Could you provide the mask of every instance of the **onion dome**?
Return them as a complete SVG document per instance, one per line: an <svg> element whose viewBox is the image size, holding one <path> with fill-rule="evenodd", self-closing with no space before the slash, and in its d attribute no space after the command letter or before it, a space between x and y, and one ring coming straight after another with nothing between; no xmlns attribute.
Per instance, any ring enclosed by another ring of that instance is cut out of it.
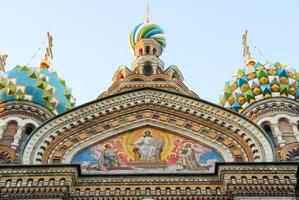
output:
<svg viewBox="0 0 299 200"><path fill-rule="evenodd" d="M70 109L74 106L75 102L74 98L72 97L71 90L67 88L64 80L58 77L56 72L49 68L49 64L46 60L42 60L39 68L31 68L27 66L22 66L18 65L12 69L3 74L0 78L0 103L1 103L13 100L24 100L31 101L44 107L56 114L64 112Z"/></svg>
<svg viewBox="0 0 299 200"><path fill-rule="evenodd" d="M166 40L165 38L163 29L158 26L158 25L147 22L137 25L130 34L129 39L130 47L134 52L134 48L135 46L140 40L145 39L153 39L158 42L161 46L161 50L163 51L163 50L166 46Z"/></svg>
<svg viewBox="0 0 299 200"><path fill-rule="evenodd" d="M255 102L268 98L283 97L293 99L299 102L299 91L298 87L299 75L294 69L283 65L278 62L274 63L275 64L267 63L265 64L257 63L253 60L248 60L244 69L240 69L232 78L231 80L225 83L224 93L220 96L220 104L225 107L233 110L238 112L242 112L246 107Z"/></svg>

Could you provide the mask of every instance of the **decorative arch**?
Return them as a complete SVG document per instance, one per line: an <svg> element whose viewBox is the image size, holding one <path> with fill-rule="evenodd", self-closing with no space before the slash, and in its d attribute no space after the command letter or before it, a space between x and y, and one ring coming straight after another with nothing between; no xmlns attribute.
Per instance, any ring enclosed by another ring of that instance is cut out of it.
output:
<svg viewBox="0 0 299 200"><path fill-rule="evenodd" d="M68 112L53 118L38 128L27 142L23 152L22 158L24 164L42 164L51 163L56 159L55 163L66 163L67 157L72 157L70 153L71 149L79 146L87 148L86 141L99 137L93 141L100 141L103 139L115 136L118 131L124 131L123 127L134 128L140 128L140 126L153 125L159 128L170 130L177 132L181 131L183 137L188 133L191 139L194 135L196 141L203 141L199 138L205 139L213 143L214 147L216 143L225 145L227 150L233 153L235 160L242 161L272 161L274 153L269 141L264 132L248 119L242 116L215 105L196 98L177 94L172 92L149 88L134 90L103 98L76 108ZM218 149L220 153L223 149Z"/></svg>

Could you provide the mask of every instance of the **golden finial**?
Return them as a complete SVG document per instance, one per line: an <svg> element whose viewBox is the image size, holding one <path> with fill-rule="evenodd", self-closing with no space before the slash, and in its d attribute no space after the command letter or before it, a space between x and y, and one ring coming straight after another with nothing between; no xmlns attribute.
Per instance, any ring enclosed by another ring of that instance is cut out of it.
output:
<svg viewBox="0 0 299 200"><path fill-rule="evenodd" d="M243 41L243 57L246 64L246 66L254 66L256 63L255 59L251 57L250 52L250 50L248 42L249 41L248 36L248 31L246 30L242 37Z"/></svg>
<svg viewBox="0 0 299 200"><path fill-rule="evenodd" d="M145 16L144 22L147 23L151 23L150 10L149 2L148 0L147 4Z"/></svg>
<svg viewBox="0 0 299 200"><path fill-rule="evenodd" d="M6 60L8 56L7 54L0 54L0 70L1 72L5 72Z"/></svg>
<svg viewBox="0 0 299 200"><path fill-rule="evenodd" d="M48 45L45 51L44 58L40 63L40 67L45 68L49 68L52 60L53 58L52 48L53 46L53 37L49 34L51 33L47 32L48 44Z"/></svg>

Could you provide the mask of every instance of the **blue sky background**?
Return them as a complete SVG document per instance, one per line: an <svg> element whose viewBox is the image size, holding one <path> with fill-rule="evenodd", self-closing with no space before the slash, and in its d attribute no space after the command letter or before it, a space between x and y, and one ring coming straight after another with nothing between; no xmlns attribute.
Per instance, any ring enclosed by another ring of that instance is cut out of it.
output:
<svg viewBox="0 0 299 200"><path fill-rule="evenodd" d="M298 69L299 61L299 27L299 1L295 0L276 1L264 0L205 0L151 0L151 6L152 22L159 24L166 32L167 46L162 56L166 66L177 65L184 75L186 86L198 93L201 98L216 103L225 83L238 69L243 67L242 46L241 35L248 28L250 38L271 62L279 61L284 64ZM46 32L50 31L54 38L54 58L52 66L73 90L73 93L77 100L77 105L93 100L111 85L111 79L118 66L123 64L129 66L135 57L128 47L128 36L130 31L144 19L146 0L27 0L0 0L0 17L1 21L0 34L0 52L8 52L7 71L17 64L23 65L29 62L32 56L46 39ZM30 62L30 66L36 66L43 55L43 50L37 54L35 59ZM252 46L252 54L259 62L265 62Z"/></svg>

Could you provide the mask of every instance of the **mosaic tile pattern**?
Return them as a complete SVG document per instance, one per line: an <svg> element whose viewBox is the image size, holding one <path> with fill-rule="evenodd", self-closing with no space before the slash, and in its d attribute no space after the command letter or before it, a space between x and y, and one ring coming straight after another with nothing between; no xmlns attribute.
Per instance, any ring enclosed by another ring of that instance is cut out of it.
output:
<svg viewBox="0 0 299 200"><path fill-rule="evenodd" d="M233 110L237 112L241 112L249 105L255 102L266 98L281 97L289 98L294 100L299 101L299 91L298 87L299 75L294 69L283 65L278 62L273 64L269 63L265 64L257 63L253 66L247 66L240 70L233 76L231 80L226 82L223 94L220 97L220 104L225 107Z"/></svg>
<svg viewBox="0 0 299 200"><path fill-rule="evenodd" d="M17 66L0 77L0 102L6 102L12 100L28 100L47 108L51 111L56 114L64 112L72 108L75 104L75 100L72 96L70 89L66 87L65 81L61 79L57 76L57 73L50 69L44 68L32 68L25 66L21 66L17 65Z"/></svg>

